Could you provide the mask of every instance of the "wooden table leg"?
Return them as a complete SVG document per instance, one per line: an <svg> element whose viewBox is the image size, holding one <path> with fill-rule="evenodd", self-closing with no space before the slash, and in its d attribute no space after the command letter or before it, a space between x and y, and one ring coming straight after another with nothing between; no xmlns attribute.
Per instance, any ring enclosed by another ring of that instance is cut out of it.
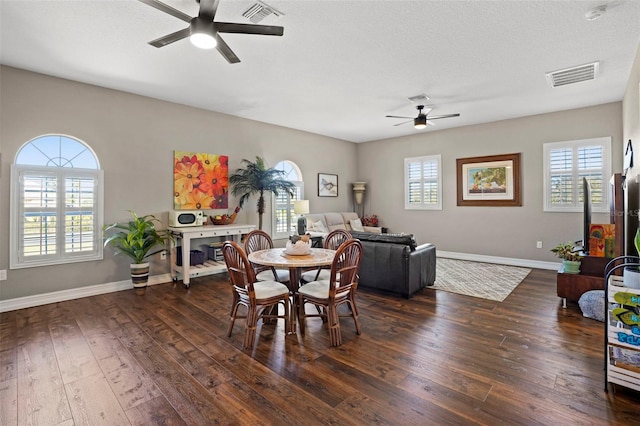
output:
<svg viewBox="0 0 640 426"><path fill-rule="evenodd" d="M301 268L295 267L290 267L289 270L289 288L292 299L292 305L290 322L291 330L290 334L297 334L297 323L296 321L299 316L298 298L297 295L301 278Z"/></svg>

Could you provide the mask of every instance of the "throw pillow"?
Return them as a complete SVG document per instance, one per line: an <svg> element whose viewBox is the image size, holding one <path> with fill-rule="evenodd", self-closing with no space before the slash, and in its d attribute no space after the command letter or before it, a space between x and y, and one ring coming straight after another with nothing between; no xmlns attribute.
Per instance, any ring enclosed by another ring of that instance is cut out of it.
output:
<svg viewBox="0 0 640 426"><path fill-rule="evenodd" d="M314 223L314 229L316 232L327 233L329 232L327 228L322 221L318 221Z"/></svg>
<svg viewBox="0 0 640 426"><path fill-rule="evenodd" d="M353 230L359 232L364 232L364 229L361 221L358 217L357 219L354 219L350 220L350 225L352 229Z"/></svg>

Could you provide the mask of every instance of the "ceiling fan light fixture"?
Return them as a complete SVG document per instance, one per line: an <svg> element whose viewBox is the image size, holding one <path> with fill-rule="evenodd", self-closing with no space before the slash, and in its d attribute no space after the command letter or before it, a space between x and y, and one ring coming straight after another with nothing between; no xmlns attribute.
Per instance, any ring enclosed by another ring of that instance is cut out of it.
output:
<svg viewBox="0 0 640 426"><path fill-rule="evenodd" d="M212 36L208 34L201 33L191 34L190 39L191 43L197 47L203 49L212 49L216 47L217 43L216 39Z"/></svg>
<svg viewBox="0 0 640 426"><path fill-rule="evenodd" d="M427 127L427 119L426 115L422 115L423 114L420 115L414 119L414 125L415 129L423 129Z"/></svg>
<svg viewBox="0 0 640 426"><path fill-rule="evenodd" d="M217 42L214 36L215 32L213 22L204 20L199 18L195 18L191 20L190 29L191 33L190 38L191 43L197 47L203 49L212 49L217 46Z"/></svg>

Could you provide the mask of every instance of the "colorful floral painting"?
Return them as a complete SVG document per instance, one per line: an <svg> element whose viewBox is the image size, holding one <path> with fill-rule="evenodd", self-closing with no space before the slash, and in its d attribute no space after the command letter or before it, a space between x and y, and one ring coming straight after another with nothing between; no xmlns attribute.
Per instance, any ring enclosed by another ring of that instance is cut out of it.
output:
<svg viewBox="0 0 640 426"><path fill-rule="evenodd" d="M174 210L228 209L228 156L219 155L174 151Z"/></svg>

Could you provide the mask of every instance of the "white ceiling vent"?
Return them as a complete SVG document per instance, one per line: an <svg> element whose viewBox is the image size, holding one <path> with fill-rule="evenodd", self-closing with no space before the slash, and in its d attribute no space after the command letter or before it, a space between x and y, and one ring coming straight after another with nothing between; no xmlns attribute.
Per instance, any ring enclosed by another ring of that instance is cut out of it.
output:
<svg viewBox="0 0 640 426"><path fill-rule="evenodd" d="M248 18L252 22L257 24L269 17L278 18L285 15L274 8L260 1L257 1L244 12L241 16Z"/></svg>
<svg viewBox="0 0 640 426"><path fill-rule="evenodd" d="M422 102L426 101L430 99L426 94L420 94L418 95L412 96L408 98L409 101L414 102Z"/></svg>
<svg viewBox="0 0 640 426"><path fill-rule="evenodd" d="M566 85L595 79L598 75L599 69L599 62L592 63L546 73L546 77L551 87L557 87Z"/></svg>

